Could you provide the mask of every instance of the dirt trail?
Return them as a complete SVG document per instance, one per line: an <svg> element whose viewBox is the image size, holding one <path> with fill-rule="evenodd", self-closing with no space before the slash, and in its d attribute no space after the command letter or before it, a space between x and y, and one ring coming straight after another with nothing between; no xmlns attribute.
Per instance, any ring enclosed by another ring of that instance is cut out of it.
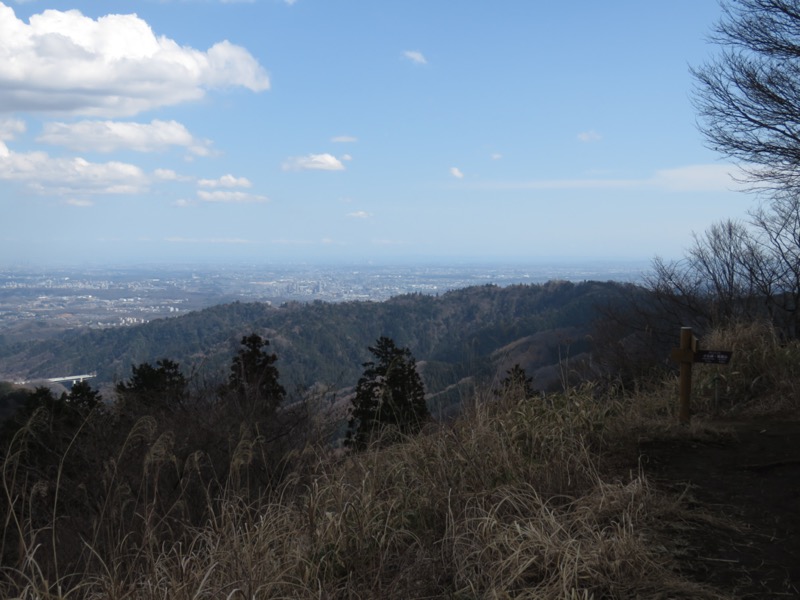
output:
<svg viewBox="0 0 800 600"><path fill-rule="evenodd" d="M730 521L736 528L715 526L711 524L689 527L675 526L675 540L681 571L697 580L706 582L739 598L800 598L800 421L762 420L726 423L733 433L711 441L662 440L643 443L640 448L645 471L656 485L678 492L685 491L690 502L699 508Z"/></svg>

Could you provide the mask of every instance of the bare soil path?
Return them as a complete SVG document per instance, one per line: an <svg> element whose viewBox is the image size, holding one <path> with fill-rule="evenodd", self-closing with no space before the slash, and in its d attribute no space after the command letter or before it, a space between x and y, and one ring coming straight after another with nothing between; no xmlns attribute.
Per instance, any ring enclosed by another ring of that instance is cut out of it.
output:
<svg viewBox="0 0 800 600"><path fill-rule="evenodd" d="M681 572L696 580L707 583L735 598L800 598L800 421L772 418L726 423L733 433L708 441L662 440L641 443L640 448L643 465L649 479L661 488L686 494L688 500L700 513L704 512L729 522L731 526L722 526L714 520L694 520L685 526L674 524L674 541Z"/></svg>

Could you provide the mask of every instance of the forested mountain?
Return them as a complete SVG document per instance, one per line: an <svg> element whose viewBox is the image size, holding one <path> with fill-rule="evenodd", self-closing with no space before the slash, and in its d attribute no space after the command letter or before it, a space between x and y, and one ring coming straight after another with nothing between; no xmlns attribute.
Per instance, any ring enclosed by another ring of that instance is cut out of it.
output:
<svg viewBox="0 0 800 600"><path fill-rule="evenodd" d="M255 332L270 341L270 351L277 353L281 380L290 392L321 384L337 389L355 385L368 354L367 347L382 335L411 350L418 361L429 392L437 393L467 379L492 381L518 362L533 378L539 390L560 385L558 363L569 355L575 366L590 348L589 336L601 309L624 306L639 289L614 282L550 282L542 285L484 286L467 288L436 296L418 294L399 296L385 302L313 303L291 303L276 307L260 303L235 303L220 305L180 317L127 328L70 331L53 340L31 342L0 348L3 376L28 379L97 371L96 386L130 377L131 366L164 358L179 362L185 374L197 373L210 382L222 377L243 335Z"/></svg>

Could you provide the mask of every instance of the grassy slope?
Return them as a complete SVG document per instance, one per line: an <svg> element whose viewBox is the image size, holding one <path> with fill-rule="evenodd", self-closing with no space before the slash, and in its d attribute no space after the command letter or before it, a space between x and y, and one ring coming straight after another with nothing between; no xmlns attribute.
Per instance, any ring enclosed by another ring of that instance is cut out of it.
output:
<svg viewBox="0 0 800 600"><path fill-rule="evenodd" d="M110 459L98 485L109 490L102 520L84 531L82 547L71 541L80 569L77 573L63 556L57 565L52 552L71 517L48 492L32 480L27 497L15 497L6 527L22 529L20 561L3 570L0 591L2 597L146 599L233 598L725 598L731 596L679 576L670 547L676 524L689 529L713 517L687 505L684 498L657 492L635 465L638 438L708 436L699 414L692 429L674 427L675 382L670 380L653 389L614 397L599 397L590 386L553 397L550 401L480 398L451 426L434 425L417 437L355 455L344 455L309 444L292 456L292 470L277 489L259 491L235 475L243 467L263 459L251 444L233 456L236 466L218 498L188 495L166 508L152 491L161 470L179 469L187 479L200 472L200 459L177 466L163 434L155 437L155 422L140 422L131 430L129 445L139 444L140 488L124 492L113 487L114 461ZM740 409L754 402L748 391L761 381L757 407L783 400L783 407L797 416L798 346L780 346L764 327L750 326L720 335L717 343L741 344L750 350L726 376L726 400ZM181 526L175 515L197 501L207 503L208 519L196 526ZM40 503L50 520L37 528L29 528L24 507ZM3 463L4 490L21 460L18 454ZM714 402L698 392L697 413L710 411ZM697 370L700 381L713 373Z"/></svg>

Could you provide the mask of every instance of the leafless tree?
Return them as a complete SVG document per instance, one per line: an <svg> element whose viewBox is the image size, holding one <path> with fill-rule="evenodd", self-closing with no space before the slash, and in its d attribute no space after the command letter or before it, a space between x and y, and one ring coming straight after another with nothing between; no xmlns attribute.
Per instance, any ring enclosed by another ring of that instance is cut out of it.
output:
<svg viewBox="0 0 800 600"><path fill-rule="evenodd" d="M757 274L767 271L766 259L759 245L745 224L730 219L713 225L701 235L695 234L693 243L682 260L668 262L657 257L653 262L653 270L646 280L646 286L654 293L654 297L663 312L674 317L684 325L691 325L703 329L744 319L752 319L764 312L765 300L762 291L763 285Z"/></svg>
<svg viewBox="0 0 800 600"><path fill-rule="evenodd" d="M746 179L755 187L785 190L800 190L800 0L722 0L723 17L715 27L711 40L723 47L720 56L692 71L696 81L694 101L699 117L699 126L711 148L739 162L744 170Z"/></svg>
<svg viewBox="0 0 800 600"><path fill-rule="evenodd" d="M765 258L754 275L760 284L760 291L767 298L772 311L773 320L789 337L796 338L800 333L798 322L800 318L800 198L788 191L774 196L751 213L760 255Z"/></svg>

